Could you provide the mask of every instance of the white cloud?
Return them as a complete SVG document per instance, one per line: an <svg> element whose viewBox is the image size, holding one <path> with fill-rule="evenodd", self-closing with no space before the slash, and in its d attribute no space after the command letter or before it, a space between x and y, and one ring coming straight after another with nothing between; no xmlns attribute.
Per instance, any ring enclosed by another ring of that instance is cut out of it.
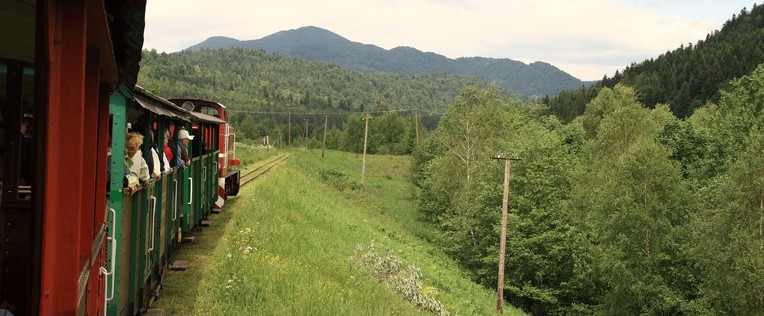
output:
<svg viewBox="0 0 764 316"><path fill-rule="evenodd" d="M451 57L480 56L515 59L526 62L541 61L550 63L582 79L594 80L623 68L632 62L638 62L690 42L694 43L721 26L721 22L687 17L664 9L674 4L658 4L653 1L564 0L537 1L525 0L368 0L359 1L337 0L314 1L294 0L268 1L235 0L203 1L158 0L148 2L145 47L166 51L177 51L202 41L211 36L221 35L244 40L260 38L279 31L311 25L325 28L351 40L376 45L388 49L398 46L409 46Z"/></svg>

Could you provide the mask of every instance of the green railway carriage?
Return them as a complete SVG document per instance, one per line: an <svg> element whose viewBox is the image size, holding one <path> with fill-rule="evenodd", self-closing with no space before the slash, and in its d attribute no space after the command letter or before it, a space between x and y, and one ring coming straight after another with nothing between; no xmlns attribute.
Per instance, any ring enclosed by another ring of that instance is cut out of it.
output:
<svg viewBox="0 0 764 316"><path fill-rule="evenodd" d="M111 108L112 136L111 140L112 154L110 165L111 187L109 199L110 246L107 251L111 266L106 271L108 281L106 288L106 315L133 315L146 312L158 295L164 275L172 262L173 249L194 229L198 228L211 212L213 200L210 192L216 192L217 171L214 161L218 154L216 137L220 119L187 111L136 85L133 91L123 91L126 102L113 102ZM144 138L142 150L144 160L156 163L152 154L153 145L159 159L160 174L142 182L140 189L134 191L124 188L125 168L125 135L122 131L139 132ZM169 147L177 149L180 143L178 136L181 130L190 131L193 136L186 149L191 162L183 167L168 160L169 166L163 160L165 130L170 132Z"/></svg>

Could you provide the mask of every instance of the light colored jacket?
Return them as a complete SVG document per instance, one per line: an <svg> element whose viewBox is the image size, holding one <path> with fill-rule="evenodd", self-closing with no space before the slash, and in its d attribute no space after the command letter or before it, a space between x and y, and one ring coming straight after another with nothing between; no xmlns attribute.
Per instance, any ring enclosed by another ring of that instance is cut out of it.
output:
<svg viewBox="0 0 764 316"><path fill-rule="evenodd" d="M153 148L155 147L151 147L151 151L153 162L154 169L152 173L153 173L152 176L155 177L159 177L161 174L161 166L159 157L157 151Z"/></svg>
<svg viewBox="0 0 764 316"><path fill-rule="evenodd" d="M142 151L139 149L131 158L134 164L130 168L130 172L136 174L141 181L148 181L150 177L148 166L142 155Z"/></svg>

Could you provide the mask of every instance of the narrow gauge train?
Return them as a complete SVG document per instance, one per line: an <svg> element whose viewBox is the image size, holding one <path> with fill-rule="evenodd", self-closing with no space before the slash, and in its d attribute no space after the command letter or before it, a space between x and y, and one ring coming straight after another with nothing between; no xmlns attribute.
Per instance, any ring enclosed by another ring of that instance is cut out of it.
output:
<svg viewBox="0 0 764 316"><path fill-rule="evenodd" d="M146 0L0 0L0 103L0 290L0 312L9 311L16 315L134 315L146 310L159 289L174 247L212 211L218 198L219 175L231 173L220 168L219 153L231 150L217 135L229 133L221 117L186 110L135 85L143 42ZM145 183L141 189L129 192L124 189L125 139L128 123L145 137L143 153L149 155L152 136L161 151L164 141L164 131L169 131L174 143L181 128L195 136L187 148L191 161L185 168L176 167Z"/></svg>
<svg viewBox="0 0 764 316"><path fill-rule="evenodd" d="M219 166L219 178L218 198L215 203L215 209L220 209L228 196L237 196L240 185L240 177L239 170L230 167L240 165L240 160L235 157L234 142L235 144L235 135L233 126L227 123L228 120L225 106L217 102L200 99L186 99L174 98L168 100L184 109L194 112L202 113L216 117L225 122L220 124L219 128L220 132L219 135L220 151L218 160Z"/></svg>

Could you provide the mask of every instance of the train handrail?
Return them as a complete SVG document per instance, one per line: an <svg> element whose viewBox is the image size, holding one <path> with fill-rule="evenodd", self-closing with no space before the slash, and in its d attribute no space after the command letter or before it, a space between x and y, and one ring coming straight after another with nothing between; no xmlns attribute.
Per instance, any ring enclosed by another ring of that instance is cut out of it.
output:
<svg viewBox="0 0 764 316"><path fill-rule="evenodd" d="M207 170L206 166L203 166L203 169L202 173L203 177L202 181L205 182L207 180L207 176L206 171Z"/></svg>
<svg viewBox="0 0 764 316"><path fill-rule="evenodd" d="M104 311L107 311L108 302L114 299L114 295L115 289L114 283L115 275L114 271L116 267L116 259L117 239L113 237L109 237L107 234L107 239L110 243L111 247L111 260L110 265L108 270L102 266L99 270L101 274L105 276L104 283ZM113 235L116 230L116 212L113 208L109 208L109 211L112 215L112 227L111 234ZM108 280L111 275L111 282ZM111 290L109 290L109 285L111 285Z"/></svg>
<svg viewBox="0 0 764 316"><path fill-rule="evenodd" d="M152 213L151 230L151 242L150 246L147 250L147 254L154 250L155 236L155 232L156 212L156 201L157 201L156 197L152 195L148 198L153 201Z"/></svg>
<svg viewBox="0 0 764 316"><path fill-rule="evenodd" d="M173 222L176 221L177 217L177 208L178 188L178 183L177 179L173 179L174 183L174 190L173 217Z"/></svg>
<svg viewBox="0 0 764 316"><path fill-rule="evenodd" d="M113 235L116 231L116 211L112 208L108 209L112 215L112 230L111 232L113 237L108 237L107 235L107 240L110 240L112 249L111 254L110 272L107 276L111 275L112 279L112 283L111 281L112 287L110 293L110 297L107 297L107 301L110 301L114 299L115 286L114 285L115 274L114 271L116 267L116 254L118 240Z"/></svg>
<svg viewBox="0 0 764 316"><path fill-rule="evenodd" d="M189 181L190 181L190 185L189 200L188 205L190 205L192 204L193 190L193 179L192 177L188 177Z"/></svg>

